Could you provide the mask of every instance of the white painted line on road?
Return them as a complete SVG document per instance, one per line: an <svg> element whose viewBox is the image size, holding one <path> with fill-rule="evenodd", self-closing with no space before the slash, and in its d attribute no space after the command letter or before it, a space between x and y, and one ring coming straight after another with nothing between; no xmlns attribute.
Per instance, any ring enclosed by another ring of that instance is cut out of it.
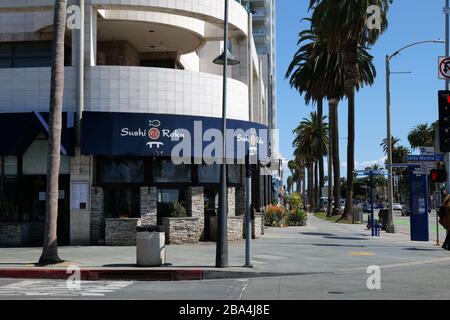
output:
<svg viewBox="0 0 450 320"><path fill-rule="evenodd" d="M381 269L391 269L408 267L424 265L431 264L435 264L439 263L450 262L450 257L448 258L441 258L426 260L419 261L415 261L403 263L391 264L385 265L380 266ZM338 272L347 272L360 271L364 271L368 268L366 267L359 267L355 268L339 269Z"/></svg>
<svg viewBox="0 0 450 320"><path fill-rule="evenodd" d="M0 286L0 298L3 296L23 296L36 297L40 296L51 297L73 297L82 296L103 297L107 294L110 294L134 284L132 281L80 281L80 289L69 289L65 280L28 280L17 282L3 286Z"/></svg>

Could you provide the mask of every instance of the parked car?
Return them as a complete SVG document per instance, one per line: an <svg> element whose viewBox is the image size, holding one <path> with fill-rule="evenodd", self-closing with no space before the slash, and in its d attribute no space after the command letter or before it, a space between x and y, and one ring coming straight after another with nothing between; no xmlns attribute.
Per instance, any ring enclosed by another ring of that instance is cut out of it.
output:
<svg viewBox="0 0 450 320"><path fill-rule="evenodd" d="M408 205L404 204L403 206L402 204L402 216L410 216L411 212L411 211Z"/></svg>
<svg viewBox="0 0 450 320"><path fill-rule="evenodd" d="M393 210L394 212L396 211L400 211L403 215L403 206L401 204L397 203L393 203Z"/></svg>

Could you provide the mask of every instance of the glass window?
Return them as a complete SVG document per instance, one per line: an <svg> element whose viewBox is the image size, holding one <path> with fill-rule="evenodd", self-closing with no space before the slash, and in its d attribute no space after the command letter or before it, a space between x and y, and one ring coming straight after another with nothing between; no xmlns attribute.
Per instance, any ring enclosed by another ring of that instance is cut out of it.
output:
<svg viewBox="0 0 450 320"><path fill-rule="evenodd" d="M217 189L205 189L204 192L204 204L205 214L208 216L216 216L218 211L219 193Z"/></svg>
<svg viewBox="0 0 450 320"><path fill-rule="evenodd" d="M105 216L108 218L140 218L140 191L139 187L104 187L104 200Z"/></svg>
<svg viewBox="0 0 450 320"><path fill-rule="evenodd" d="M198 168L198 178L200 183L219 183L220 181L220 166L218 165L199 165Z"/></svg>
<svg viewBox="0 0 450 320"><path fill-rule="evenodd" d="M16 176L17 174L18 161L16 156L5 156L4 159L5 163L4 168L5 176Z"/></svg>
<svg viewBox="0 0 450 320"><path fill-rule="evenodd" d="M242 182L242 166L240 165L229 165L227 168L228 177L229 183L234 184L241 184Z"/></svg>
<svg viewBox="0 0 450 320"><path fill-rule="evenodd" d="M159 189L158 192L157 210L157 214L158 224L162 226L162 219L165 217L173 217L175 214L175 204L180 204L183 208L187 209L186 201L187 200L186 189ZM187 210L186 211L186 214L188 214Z"/></svg>
<svg viewBox="0 0 450 320"><path fill-rule="evenodd" d="M0 68L11 68L12 66L12 45L9 43L5 43L1 44L0 42Z"/></svg>
<svg viewBox="0 0 450 320"><path fill-rule="evenodd" d="M103 159L100 163L100 179L101 183L144 183L144 160L135 160L113 159Z"/></svg>
<svg viewBox="0 0 450 320"><path fill-rule="evenodd" d="M153 170L154 182L165 183L171 183L184 182L186 183L191 182L191 165L176 165L170 160L158 160L154 162Z"/></svg>

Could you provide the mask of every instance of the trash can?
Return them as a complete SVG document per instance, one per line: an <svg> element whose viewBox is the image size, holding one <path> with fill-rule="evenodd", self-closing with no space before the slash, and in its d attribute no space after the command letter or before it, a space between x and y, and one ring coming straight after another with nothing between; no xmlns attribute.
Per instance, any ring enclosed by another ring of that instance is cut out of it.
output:
<svg viewBox="0 0 450 320"><path fill-rule="evenodd" d="M137 265L141 267L155 267L162 266L165 262L165 234L164 230L162 226L138 226L137 229L136 240L137 244L136 248L137 256Z"/></svg>

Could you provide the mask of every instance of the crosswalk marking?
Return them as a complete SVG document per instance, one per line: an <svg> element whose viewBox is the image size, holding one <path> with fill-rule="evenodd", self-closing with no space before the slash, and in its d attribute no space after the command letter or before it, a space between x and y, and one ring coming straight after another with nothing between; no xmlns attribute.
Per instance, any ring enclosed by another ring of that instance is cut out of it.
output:
<svg viewBox="0 0 450 320"><path fill-rule="evenodd" d="M134 284L132 281L81 281L78 289L69 289L65 280L25 280L3 286L0 286L0 297L5 296L21 296L50 297L54 296L61 297L75 297L80 296L103 297L107 294L110 294Z"/></svg>

